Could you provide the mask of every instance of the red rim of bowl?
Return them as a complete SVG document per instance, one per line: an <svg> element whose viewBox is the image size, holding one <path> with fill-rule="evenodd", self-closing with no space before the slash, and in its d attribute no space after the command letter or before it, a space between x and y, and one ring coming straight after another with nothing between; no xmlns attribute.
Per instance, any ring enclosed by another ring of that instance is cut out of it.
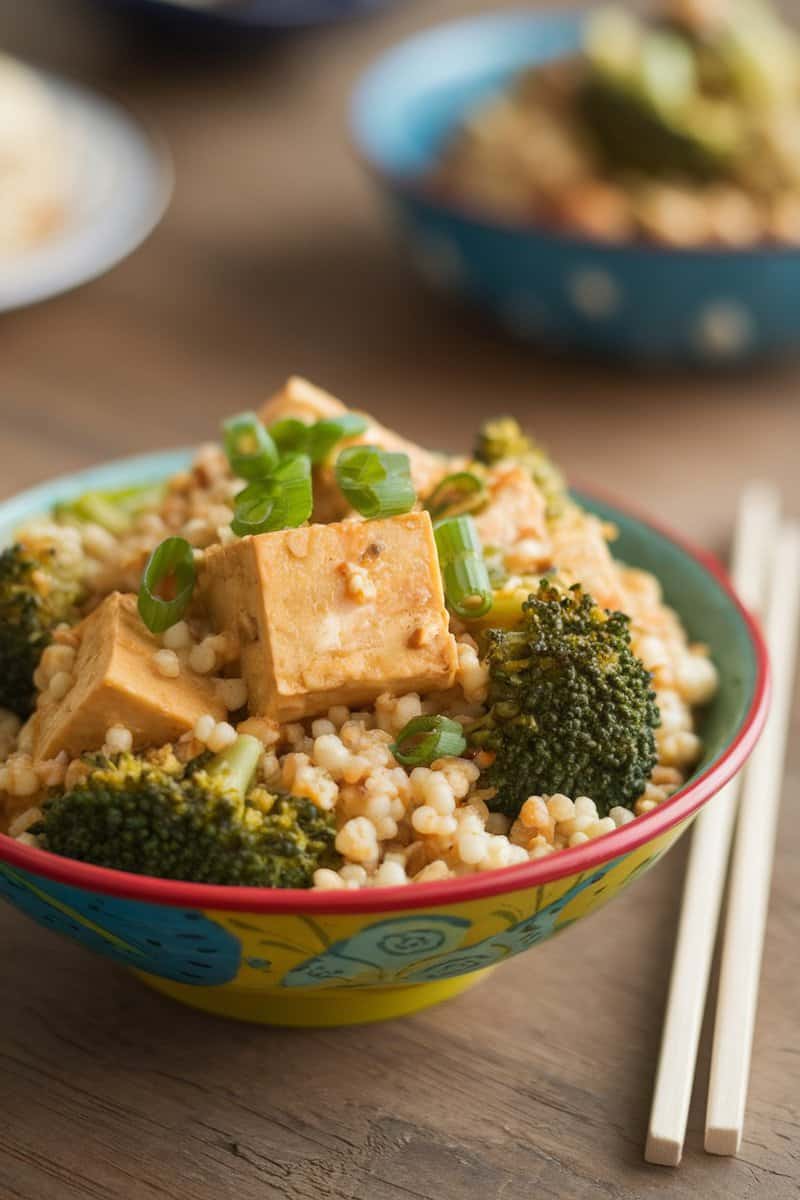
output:
<svg viewBox="0 0 800 1200"><path fill-rule="evenodd" d="M349 140L357 159L380 184L425 204L439 213L486 229L513 235L525 235L588 250L633 254L639 253L688 258L694 256L714 258L751 256L767 258L800 255L800 245L762 240L746 245L734 247L704 243L694 246L669 246L642 238L618 239L602 239L543 220L539 221L494 214L477 204L471 204L465 199L440 193L424 174L396 171L382 163L367 147L357 128L356 113L362 86L384 61L404 46L446 29L480 22L490 16L494 19L517 18L528 9L514 8L502 13L477 15L436 24L396 43L373 61L360 76L352 93ZM568 10L548 9L538 11L531 8L530 17L566 17ZM590 10L576 9L575 18L585 15Z"/></svg>
<svg viewBox="0 0 800 1200"><path fill-rule="evenodd" d="M769 669L767 649L759 625L739 600L726 573L716 557L627 506L613 505L675 544L711 575L745 623L755 657L756 672L751 702L735 736L717 760L657 808L612 832L575 848L562 850L536 861L428 884L337 891L235 887L181 882L136 875L77 862L20 843L0 833L0 860L59 882L118 897L192 909L263 913L370 913L439 907L540 886L570 875L583 873L639 848L691 816L735 775L754 748L766 719L769 694ZM607 499L601 490L593 489L585 494Z"/></svg>

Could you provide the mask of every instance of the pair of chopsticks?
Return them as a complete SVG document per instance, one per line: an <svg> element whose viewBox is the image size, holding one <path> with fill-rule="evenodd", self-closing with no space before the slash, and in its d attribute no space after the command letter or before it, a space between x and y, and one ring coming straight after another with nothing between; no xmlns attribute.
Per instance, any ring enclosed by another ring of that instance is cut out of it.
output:
<svg viewBox="0 0 800 1200"><path fill-rule="evenodd" d="M677 1167L682 1155L702 1021L729 860L730 870L705 1126L705 1151L720 1155L736 1155L741 1144L786 743L790 719L800 608L800 523L781 522L779 496L772 486L758 482L746 488L739 506L731 571L735 588L746 607L762 617L772 668L772 702L765 729L748 765L697 816L692 837L645 1154L648 1162Z"/></svg>

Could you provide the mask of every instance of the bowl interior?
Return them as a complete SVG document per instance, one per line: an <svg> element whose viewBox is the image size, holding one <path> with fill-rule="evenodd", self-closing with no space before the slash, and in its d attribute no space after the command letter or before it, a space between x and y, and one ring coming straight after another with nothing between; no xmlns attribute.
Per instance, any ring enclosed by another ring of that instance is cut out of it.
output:
<svg viewBox="0 0 800 1200"><path fill-rule="evenodd" d="M719 569L711 556L704 556L694 549L692 554L652 525L582 492L578 497L583 505L617 527L619 536L612 546L615 557L628 564L649 571L660 580L666 602L678 612L691 640L707 644L719 673L720 684L716 697L702 715L699 730L703 740L703 755L692 776L697 776L719 759L744 720L756 687L758 666L750 632L715 573Z"/></svg>
<svg viewBox="0 0 800 1200"><path fill-rule="evenodd" d="M534 13L521 11L486 16L441 26L412 38L385 55L365 74L353 100L352 118L355 137L368 158L382 171L407 177L418 175L430 166L443 140L469 110L503 87L511 77L527 65L573 53L580 45L581 18L573 14Z"/></svg>
<svg viewBox="0 0 800 1200"><path fill-rule="evenodd" d="M700 774L719 759L735 738L753 702L760 668L750 629L725 587L713 557L689 550L650 523L588 493L575 493L582 505L616 526L620 534L614 545L614 555L626 563L652 572L660 580L666 600L679 614L692 640L707 643L720 674L720 690L702 718L704 753L694 775ZM0 504L0 546L9 542L20 523L47 512L56 502L70 499L86 491L159 481L189 465L193 451L179 448L108 463L79 473L46 482Z"/></svg>

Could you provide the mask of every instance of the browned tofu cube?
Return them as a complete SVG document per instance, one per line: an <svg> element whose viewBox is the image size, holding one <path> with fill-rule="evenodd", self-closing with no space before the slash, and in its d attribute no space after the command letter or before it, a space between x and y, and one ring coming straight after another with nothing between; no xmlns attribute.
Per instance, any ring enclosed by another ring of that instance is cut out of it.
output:
<svg viewBox="0 0 800 1200"><path fill-rule="evenodd" d="M299 376L290 376L282 388L265 402L260 413L262 421L267 425L280 419L293 418L309 423L342 415L347 409L338 399Z"/></svg>
<svg viewBox="0 0 800 1200"><path fill-rule="evenodd" d="M510 464L494 467L488 477L488 501L486 507L474 520L483 545L510 547L521 541L534 541L539 544L543 555L549 552L549 538L546 516L546 503L543 495L528 473L519 466Z"/></svg>
<svg viewBox="0 0 800 1200"><path fill-rule="evenodd" d="M80 642L75 665L75 682L64 698L56 702L43 693L35 719L37 732L35 751L36 760L51 759L64 749L73 756L102 747L107 729L118 723L131 731L135 748L163 745L192 729L199 716L210 712L218 720L225 719L225 711L210 680L183 669L177 678L165 678L157 672L152 659L160 644L142 623L137 611L135 596L113 593L79 626Z"/></svg>
<svg viewBox="0 0 800 1200"><path fill-rule="evenodd" d="M242 643L242 670L247 682L251 712L284 721L320 714L335 704L354 706L372 702L382 691L397 694L445 689L453 684L457 660L456 647L450 630L429 514L416 512L381 520L344 522L262 534L208 551L206 585L212 615L219 629L234 632Z"/></svg>
<svg viewBox="0 0 800 1200"><path fill-rule="evenodd" d="M424 500L448 470L446 460L442 455L434 454L381 425L368 414L362 413L368 423L368 429L359 436L343 440L336 449L351 445L364 444L375 445L387 451L402 452L408 455L412 480L418 496ZM308 422L339 416L348 410L333 396L300 377L293 376L262 408L260 415L265 424L286 418L294 418ZM329 521L340 519L348 513L349 507L336 484L331 465L323 465L315 470L315 501L314 520Z"/></svg>
<svg viewBox="0 0 800 1200"><path fill-rule="evenodd" d="M598 518L577 508L570 508L552 527L552 564L566 583L580 583L600 606L612 609L625 608L625 596L619 567L612 557L607 538L610 531Z"/></svg>

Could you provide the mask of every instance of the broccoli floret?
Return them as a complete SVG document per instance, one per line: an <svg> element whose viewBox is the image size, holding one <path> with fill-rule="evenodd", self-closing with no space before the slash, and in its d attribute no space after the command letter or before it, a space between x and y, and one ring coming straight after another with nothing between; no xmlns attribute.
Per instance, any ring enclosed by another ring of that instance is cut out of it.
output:
<svg viewBox="0 0 800 1200"><path fill-rule="evenodd" d="M513 461L528 471L544 496L547 504L547 517L557 517L563 510L567 502L567 487L562 474L544 449L525 433L514 417L498 417L485 422L479 430L475 448L475 458L480 462L490 466L501 461Z"/></svg>
<svg viewBox="0 0 800 1200"><path fill-rule="evenodd" d="M78 617L77 607L82 591L78 576L79 568L73 555L48 536L26 538L24 542L10 546L0 553L0 705L26 719L34 707L36 691L33 676L43 651L50 641L53 628L62 622L73 623Z"/></svg>
<svg viewBox="0 0 800 1200"><path fill-rule="evenodd" d="M484 771L480 785L497 789L489 807L515 817L528 796L558 794L591 796L603 816L615 805L630 807L644 789L656 761L654 731L660 720L649 673L630 648L629 618L624 613L604 611L576 584L565 593L544 579L525 603L517 629L491 629L482 634L490 673L490 712L471 728L472 745L494 752L494 761Z"/></svg>
<svg viewBox="0 0 800 1200"><path fill-rule="evenodd" d="M257 739L241 734L232 747L216 756L203 755L184 766L167 751L149 757L127 753L109 759L98 755L88 760L86 777L69 791L44 802L42 820L30 831L40 837L40 846L57 854L105 867L169 879L214 884L274 887L309 887L317 866L336 866L334 815L322 812L309 800L288 795L272 796L264 788L251 786L262 749Z"/></svg>

